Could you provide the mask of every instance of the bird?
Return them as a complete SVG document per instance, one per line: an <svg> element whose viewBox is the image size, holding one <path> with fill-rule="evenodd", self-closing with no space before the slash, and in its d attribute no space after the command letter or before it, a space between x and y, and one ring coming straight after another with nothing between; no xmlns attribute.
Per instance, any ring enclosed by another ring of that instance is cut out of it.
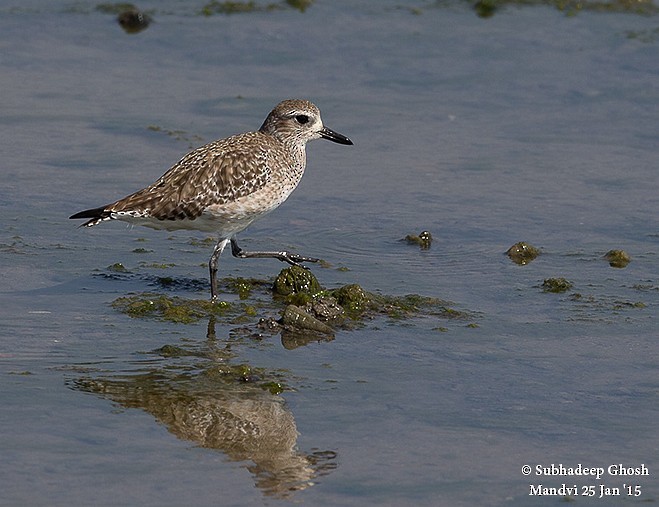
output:
<svg viewBox="0 0 659 507"><path fill-rule="evenodd" d="M270 213L285 201L301 181L306 165L306 142L321 138L343 145L354 145L349 138L324 126L318 107L310 101L301 99L288 99L277 104L268 115L258 130L235 135L208 143L189 152L152 184L110 204L72 214L69 219L89 219L79 227L91 227L105 221L118 220L159 230L196 230L217 234L218 239L209 261L211 302L218 299L217 277L219 256L230 242L232 255L239 258L274 258L292 265L321 260L283 251L245 251L237 243L236 236L256 220Z"/></svg>

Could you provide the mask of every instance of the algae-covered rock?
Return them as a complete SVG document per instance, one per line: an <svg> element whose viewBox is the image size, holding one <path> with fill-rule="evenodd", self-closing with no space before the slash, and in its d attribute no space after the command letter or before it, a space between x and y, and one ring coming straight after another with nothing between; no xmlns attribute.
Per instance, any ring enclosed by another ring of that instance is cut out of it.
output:
<svg viewBox="0 0 659 507"><path fill-rule="evenodd" d="M403 239L409 244L418 245L422 249L429 249L432 243L433 238L429 231L423 231L418 235L408 235Z"/></svg>
<svg viewBox="0 0 659 507"><path fill-rule="evenodd" d="M312 5L314 0L286 0L286 4L291 7L301 12L305 12L306 9Z"/></svg>
<svg viewBox="0 0 659 507"><path fill-rule="evenodd" d="M297 293L304 292L311 294L318 294L322 289L317 279L310 270L294 265L281 271L275 281L273 287L275 294L285 296Z"/></svg>
<svg viewBox="0 0 659 507"><path fill-rule="evenodd" d="M539 249L525 242L518 242L510 247L506 252L506 255L514 262L519 265L525 265L534 260L540 253Z"/></svg>
<svg viewBox="0 0 659 507"><path fill-rule="evenodd" d="M611 250L606 253L604 257L609 263L611 267L619 268L623 268L627 266L631 260L631 258L628 253L623 250Z"/></svg>
<svg viewBox="0 0 659 507"><path fill-rule="evenodd" d="M349 284L334 290L330 291L330 295L336 299L338 303L347 313L353 317L362 313L367 310L371 301L371 297L369 295L362 287L357 284Z"/></svg>
<svg viewBox="0 0 659 507"><path fill-rule="evenodd" d="M300 330L307 330L327 334L333 334L333 330L331 327L317 319L302 309L294 305L288 305L285 309L281 320L281 324L289 329Z"/></svg>
<svg viewBox="0 0 659 507"><path fill-rule="evenodd" d="M544 292L560 293L565 292L571 289L573 285L572 283L564 278L560 277L561 278L549 278L544 280L542 286Z"/></svg>
<svg viewBox="0 0 659 507"><path fill-rule="evenodd" d="M400 296L390 296L366 291L359 284L348 284L332 290L324 290L310 271L297 265L281 270L272 290L272 281L240 278L221 280L228 290L240 296L241 302L214 302L156 293L140 293L118 298L111 303L114 308L134 318L149 318L178 323L193 324L202 319L209 319L209 329L216 321L229 326L234 326L230 332L251 339L261 339L264 334L286 333L290 336L294 335L289 344L329 339L335 329L348 330L363 326L368 321L386 316L392 322L405 320L412 326L415 319L433 317L444 320L473 319L473 314L452 309L451 303L434 298L411 294ZM201 291L197 286L180 286L171 278L165 282L158 278L160 285L168 290ZM281 311L283 318L276 320L267 316ZM164 351L171 354L177 351Z"/></svg>
<svg viewBox="0 0 659 507"><path fill-rule="evenodd" d="M303 308L307 312L324 322L329 322L333 324L339 323L345 318L345 311L339 304L336 298L328 295L323 295L311 299Z"/></svg>
<svg viewBox="0 0 659 507"><path fill-rule="evenodd" d="M140 32L144 30L150 25L151 17L136 8L132 7L119 13L117 17L117 21L126 33L132 34Z"/></svg>
<svg viewBox="0 0 659 507"><path fill-rule="evenodd" d="M102 3L96 6L96 10L108 14L117 14L117 21L126 33L137 33L147 28L151 21L151 17L131 3L117 2L119 3Z"/></svg>
<svg viewBox="0 0 659 507"><path fill-rule="evenodd" d="M478 0L474 5L474 9L479 17L484 18L488 18L493 16L495 12L498 8L497 0Z"/></svg>

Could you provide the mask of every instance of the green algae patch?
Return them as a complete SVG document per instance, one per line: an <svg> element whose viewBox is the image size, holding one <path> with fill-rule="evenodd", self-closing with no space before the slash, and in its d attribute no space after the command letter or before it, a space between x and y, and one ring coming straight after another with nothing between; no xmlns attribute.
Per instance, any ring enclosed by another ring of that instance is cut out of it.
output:
<svg viewBox="0 0 659 507"><path fill-rule="evenodd" d="M217 14L228 15L249 13L275 10L283 8L282 4L271 3L265 4L261 4L254 1L220 1L212 0L212 1L203 6L200 13L205 16L211 16Z"/></svg>
<svg viewBox="0 0 659 507"><path fill-rule="evenodd" d="M474 319L472 314L451 308L451 303L434 298L413 294L401 296L391 296L373 293L354 283L331 289L324 289L310 270L297 266L292 266L281 270L274 283L266 280L243 278L225 278L221 280L223 292L235 294L240 298L240 302L213 302L203 299L193 299L149 292L133 294L118 298L111 303L112 307L133 318L148 318L183 324L193 324L203 319L218 320L222 325L235 326L231 332L238 336L261 340L263 336L286 332L290 336L298 336L290 342L296 344L318 340L332 339L335 330L350 330L382 317L389 319L391 324L405 320L407 325L414 325L415 321L429 317L444 320ZM156 277L157 284L169 291L194 291L205 290L199 284L183 283L171 277ZM280 318L272 317L278 313Z"/></svg>
<svg viewBox="0 0 659 507"><path fill-rule="evenodd" d="M506 255L515 263L519 265L525 265L536 259L540 253L540 250L532 245L522 241L514 244L506 251Z"/></svg>
<svg viewBox="0 0 659 507"><path fill-rule="evenodd" d="M205 16L210 16L214 14L221 14L228 15L232 14L253 12L261 9L254 1L243 2L235 1L226 1L222 2L216 1L212 1L203 6L201 13Z"/></svg>
<svg viewBox="0 0 659 507"><path fill-rule="evenodd" d="M571 312L570 320L584 322L605 322L609 323L625 321L630 321L637 312L643 312L648 306L645 302L636 300L624 300L616 296L605 294L588 294L574 293L569 295L567 299L571 304Z"/></svg>
<svg viewBox="0 0 659 507"><path fill-rule="evenodd" d="M449 306L449 302L436 298L418 295L419 294L409 294L402 296L394 296L372 295L373 301L371 304L371 309L394 320L405 320L420 316L431 316L446 320L464 320L473 319L474 315L468 312L454 309Z"/></svg>
<svg viewBox="0 0 659 507"><path fill-rule="evenodd" d="M616 268L624 268L630 263L631 259L628 253L623 250L610 250L603 256L608 261L610 266Z"/></svg>
<svg viewBox="0 0 659 507"><path fill-rule="evenodd" d="M128 270L122 263L118 262L107 267L107 270L111 272L118 273L126 273L129 271Z"/></svg>
<svg viewBox="0 0 659 507"><path fill-rule="evenodd" d="M357 284L349 284L328 292L330 296L336 299L337 303L341 306L348 315L355 318L368 310L373 300L370 294L367 293L362 287Z"/></svg>
<svg viewBox="0 0 659 507"><path fill-rule="evenodd" d="M292 294L303 293L307 293L313 295L322 291L322 287L315 276L311 271L300 266L294 265L281 271L275 280L273 290L276 295L284 296L288 296Z"/></svg>
<svg viewBox="0 0 659 507"><path fill-rule="evenodd" d="M301 11L299 12L303 12L313 4L313 0L286 0L286 4L292 8Z"/></svg>
<svg viewBox="0 0 659 507"><path fill-rule="evenodd" d="M573 285L572 283L564 278L560 277L561 278L548 278L543 281L542 288L544 292L557 293L562 293L567 291L571 289Z"/></svg>
<svg viewBox="0 0 659 507"><path fill-rule="evenodd" d="M246 300L259 293L269 293L272 287L272 283L266 280L254 278L248 278L238 277L232 278L228 277L221 280L225 290L234 293L242 300Z"/></svg>
<svg viewBox="0 0 659 507"><path fill-rule="evenodd" d="M264 382L260 384L261 389L267 390L270 394L275 395L280 394L284 392L285 388L281 383L277 382Z"/></svg>
<svg viewBox="0 0 659 507"><path fill-rule="evenodd" d="M210 246L215 246L216 242L217 244L217 239L213 237L207 237L203 239L191 238L189 242L190 246L201 247L206 248Z"/></svg>
<svg viewBox="0 0 659 507"><path fill-rule="evenodd" d="M527 7L538 6L547 6L552 7L564 13L568 16L574 16L583 11L605 13L624 13L650 16L659 13L659 8L654 4L652 0L611 0L607 1L591 0L478 0L472 7L478 16L482 18L488 18L492 16L503 8L509 6Z"/></svg>
<svg viewBox="0 0 659 507"><path fill-rule="evenodd" d="M203 374L205 378L213 381L230 385L240 384L244 385L248 384L262 390L274 395L280 394L286 390L286 387L283 379L273 379L273 373L261 368L255 367L245 363L224 363L222 364L214 364L204 370Z"/></svg>
<svg viewBox="0 0 659 507"><path fill-rule="evenodd" d="M433 240L431 233L428 231L423 231L418 235L407 235L404 239L408 244L412 245L416 245L425 250L430 248Z"/></svg>
<svg viewBox="0 0 659 507"><path fill-rule="evenodd" d="M232 306L226 302L212 302L204 300L191 300L173 296L159 295L146 293L136 295L121 297L112 302L112 307L134 318L141 318L146 317L157 318L166 321L186 324L196 322L205 317L221 315L225 315Z"/></svg>
<svg viewBox="0 0 659 507"><path fill-rule="evenodd" d="M333 289L323 289L310 271L297 266L281 270L274 287L274 294L285 296L287 306L279 323L289 330L297 327L303 330L313 330L328 333L327 325L333 328L350 328L361 322L373 319L378 316L385 316L393 320L402 320L422 316L434 316L444 319L471 319L474 315L450 308L449 303L436 298L427 297L416 294L410 294L402 296L389 296L371 293L358 284L349 284Z"/></svg>
<svg viewBox="0 0 659 507"><path fill-rule="evenodd" d="M210 16L218 14L225 15L242 14L246 13L259 12L275 11L287 9L292 9L304 12L313 4L313 0L286 0L279 2L260 3L252 0L248 1L222 1L212 0L203 6L200 12L202 16Z"/></svg>
<svg viewBox="0 0 659 507"><path fill-rule="evenodd" d="M199 352L193 351L178 346L172 345L165 345L161 347L150 352L156 354L157 354L163 357L168 358L195 357L200 357L203 355Z"/></svg>

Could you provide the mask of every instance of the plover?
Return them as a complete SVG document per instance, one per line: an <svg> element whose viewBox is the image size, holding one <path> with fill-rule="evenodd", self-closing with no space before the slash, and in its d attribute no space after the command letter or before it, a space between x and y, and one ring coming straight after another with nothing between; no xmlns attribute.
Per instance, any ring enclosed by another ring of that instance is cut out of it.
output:
<svg viewBox="0 0 659 507"><path fill-rule="evenodd" d="M239 247L235 237L255 220L271 212L286 200L302 178L306 164L305 144L320 137L344 145L353 145L350 139L324 126L318 108L307 100L294 99L280 102L269 114L258 131L243 133L209 143L188 153L153 184L111 204L73 214L70 219L90 219L80 227L91 227L107 220L120 220L157 229L173 230L184 229L216 233L219 237L209 261L211 300L217 300L217 263L223 250L230 241L233 256L241 258L275 258L293 265L320 260L283 251L263 252L248 252Z"/></svg>

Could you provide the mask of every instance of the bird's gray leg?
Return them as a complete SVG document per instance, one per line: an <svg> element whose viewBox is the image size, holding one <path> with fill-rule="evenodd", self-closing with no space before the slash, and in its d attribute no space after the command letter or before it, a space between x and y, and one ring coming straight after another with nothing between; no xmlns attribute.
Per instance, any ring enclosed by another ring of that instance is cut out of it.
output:
<svg viewBox="0 0 659 507"><path fill-rule="evenodd" d="M297 254L291 253L285 251L273 252L248 252L239 247L235 238L231 238L231 244L232 254L234 257L245 258L275 258L283 262L286 262L292 265L299 265L303 262L319 262L321 259L301 256Z"/></svg>
<svg viewBox="0 0 659 507"><path fill-rule="evenodd" d="M229 241L229 239L220 239L216 245L210 258L209 263L210 280L211 288L211 301L216 301L218 296L217 285L217 267L219 258L226 245Z"/></svg>

